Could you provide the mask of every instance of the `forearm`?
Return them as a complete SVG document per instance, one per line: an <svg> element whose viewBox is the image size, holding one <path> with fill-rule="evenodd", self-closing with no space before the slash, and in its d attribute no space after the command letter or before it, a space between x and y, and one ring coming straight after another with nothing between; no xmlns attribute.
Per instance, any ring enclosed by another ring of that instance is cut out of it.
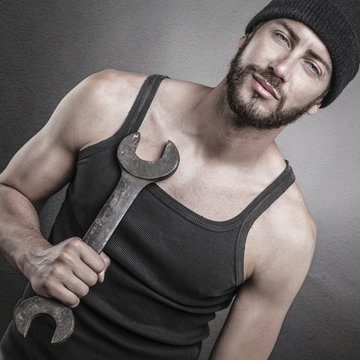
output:
<svg viewBox="0 0 360 360"><path fill-rule="evenodd" d="M38 215L36 210L30 201L26 197L16 190L5 185L0 185L0 251L11 265L22 273L25 277L29 278L28 269L29 258L34 249L49 245L46 239L41 235Z"/></svg>
<svg viewBox="0 0 360 360"><path fill-rule="evenodd" d="M105 272L110 263L110 259L103 253L98 254L80 239L76 237L69 238L53 246L41 235L37 211L29 199L13 188L0 184L0 251L11 265L17 269L29 280L34 291L41 296L52 297L72 307L77 306L81 298L87 294L89 287L94 285L99 281L103 281Z"/></svg>

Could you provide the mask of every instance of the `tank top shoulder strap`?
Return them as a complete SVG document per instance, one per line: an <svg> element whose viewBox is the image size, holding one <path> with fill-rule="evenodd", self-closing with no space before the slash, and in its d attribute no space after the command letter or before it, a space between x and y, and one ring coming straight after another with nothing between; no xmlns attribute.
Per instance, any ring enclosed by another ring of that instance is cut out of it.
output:
<svg viewBox="0 0 360 360"><path fill-rule="evenodd" d="M115 134L110 137L95 144L89 146L78 153L79 160L96 152L104 150L110 146L117 145L123 138L131 133L138 131L139 128L152 102L163 79L167 78L167 76L155 74L148 76L141 87L137 96L127 116L122 125Z"/></svg>
<svg viewBox="0 0 360 360"><path fill-rule="evenodd" d="M163 79L167 78L167 76L154 74L147 77L142 86L133 104L121 129L122 134L124 137L129 134L138 131L152 102Z"/></svg>
<svg viewBox="0 0 360 360"><path fill-rule="evenodd" d="M263 213L293 184L295 180L295 175L287 160L286 161L286 168L268 187L255 198L247 208L244 215L244 219L240 227L237 240L237 249L236 253L239 258L237 260L238 267L236 283L240 286L244 281L244 259L245 245L248 233L251 227L256 220Z"/></svg>

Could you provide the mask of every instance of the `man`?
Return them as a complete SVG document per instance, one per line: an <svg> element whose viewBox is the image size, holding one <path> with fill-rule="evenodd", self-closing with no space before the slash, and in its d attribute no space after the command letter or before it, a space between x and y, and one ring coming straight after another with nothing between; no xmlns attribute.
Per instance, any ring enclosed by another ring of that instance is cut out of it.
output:
<svg viewBox="0 0 360 360"><path fill-rule="evenodd" d="M272 350L285 315L308 271L315 243L315 226L295 183L292 170L281 154L274 141L283 128L304 113L313 114L333 101L357 72L359 64L359 5L354 1L294 1L274 0L250 22L226 78L215 88L153 76L106 71L90 76L69 93L59 105L47 125L21 149L1 175L1 230L0 249L7 259L30 280L23 297L32 296L34 292L47 297L53 297L73 308L76 321L75 332L67 342L55 347L49 344L53 329L52 322L45 318L36 319L27 337L23 340L11 323L2 341L2 348L6 359L196 359L215 312L228 306L234 298L229 316L211 355L211 359L266 359ZM125 135L139 129L142 136L137 155L145 159L156 159L165 140L171 139L179 149L181 160L178 170L172 177L141 192L102 253L98 255L80 240L121 176L115 156L118 143ZM48 197L70 181L67 195L56 221L49 242L40 235L37 212Z"/></svg>

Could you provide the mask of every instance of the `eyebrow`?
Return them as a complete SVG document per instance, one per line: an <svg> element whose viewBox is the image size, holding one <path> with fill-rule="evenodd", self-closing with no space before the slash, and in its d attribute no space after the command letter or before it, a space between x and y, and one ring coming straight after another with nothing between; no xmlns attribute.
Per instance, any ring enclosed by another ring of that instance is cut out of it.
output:
<svg viewBox="0 0 360 360"><path fill-rule="evenodd" d="M324 60L320 55L313 51L313 50L310 49L306 51L306 55L322 63L328 72L330 75L331 73L331 68L327 61ZM277 22L284 27L288 31L290 35L296 43L300 41L300 39L296 33L294 31L286 22L282 20L278 20Z"/></svg>
<svg viewBox="0 0 360 360"><path fill-rule="evenodd" d="M295 42L299 42L300 40L300 39L296 33L294 31L286 22L282 20L281 20L276 21L280 24L284 27L285 27L288 32Z"/></svg>

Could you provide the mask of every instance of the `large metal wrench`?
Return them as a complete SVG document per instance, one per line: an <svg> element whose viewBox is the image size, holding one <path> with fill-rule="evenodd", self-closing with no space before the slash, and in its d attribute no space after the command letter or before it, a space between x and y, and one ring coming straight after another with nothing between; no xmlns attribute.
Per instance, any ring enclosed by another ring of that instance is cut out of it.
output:
<svg viewBox="0 0 360 360"><path fill-rule="evenodd" d="M139 158L135 153L138 144L140 139L140 133L133 133L124 138L121 142L118 148L117 155L122 171L121 177L117 185L94 221L82 239L86 243L98 253L102 251L114 231L129 208L141 190L150 183L165 179L173 174L177 169L179 162L179 154L175 145L170 141L168 141L163 151L161 158L155 161L146 161ZM47 314L54 318L56 324L56 328L52 338L51 343L56 344L63 342L69 338L74 330L75 324L74 317L70 308L54 299L45 298L40 296L34 296L23 301L16 309L14 315L16 327L21 335L26 336L33 318L40 314Z"/></svg>

